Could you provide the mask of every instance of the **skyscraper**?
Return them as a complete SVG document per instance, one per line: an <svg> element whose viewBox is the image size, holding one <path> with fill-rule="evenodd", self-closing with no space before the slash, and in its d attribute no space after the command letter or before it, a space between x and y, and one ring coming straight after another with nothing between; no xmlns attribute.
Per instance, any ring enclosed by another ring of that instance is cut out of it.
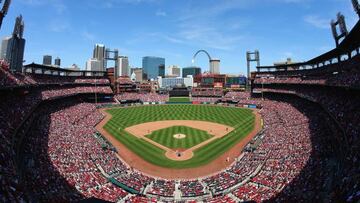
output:
<svg viewBox="0 0 360 203"><path fill-rule="evenodd" d="M165 58L149 56L145 56L147 57L143 57L142 63L143 69L143 78L144 80L157 79L158 76L164 77L165 75Z"/></svg>
<svg viewBox="0 0 360 203"><path fill-rule="evenodd" d="M100 63L100 65L101 71L105 71L105 46L102 44L96 44L93 51L93 58L98 60Z"/></svg>
<svg viewBox="0 0 360 203"><path fill-rule="evenodd" d="M119 56L118 59L118 72L119 76L130 76L129 61L127 56Z"/></svg>
<svg viewBox="0 0 360 203"><path fill-rule="evenodd" d="M143 77L142 70L142 68L131 68L130 70L131 76L134 72L135 74L136 82L141 82Z"/></svg>
<svg viewBox="0 0 360 203"><path fill-rule="evenodd" d="M52 65L52 56L50 55L44 55L43 58L43 65Z"/></svg>
<svg viewBox="0 0 360 203"><path fill-rule="evenodd" d="M24 20L23 22L22 17L21 15L16 18L14 29L14 30L11 37L6 37L2 42L1 54L1 58L6 60L10 65L10 70L21 72L22 70L25 45L25 39L23 39L24 25Z"/></svg>
<svg viewBox="0 0 360 203"><path fill-rule="evenodd" d="M58 56L55 60L55 64L54 62L55 66L60 67L61 65L61 60Z"/></svg>
<svg viewBox="0 0 360 203"><path fill-rule="evenodd" d="M10 40L12 38L10 37L5 37L2 41L1 47L0 58L1 59L6 59L7 52L7 48Z"/></svg>
<svg viewBox="0 0 360 203"><path fill-rule="evenodd" d="M98 59L92 58L88 60L86 64L86 71L103 71L103 69L101 67L101 63Z"/></svg>

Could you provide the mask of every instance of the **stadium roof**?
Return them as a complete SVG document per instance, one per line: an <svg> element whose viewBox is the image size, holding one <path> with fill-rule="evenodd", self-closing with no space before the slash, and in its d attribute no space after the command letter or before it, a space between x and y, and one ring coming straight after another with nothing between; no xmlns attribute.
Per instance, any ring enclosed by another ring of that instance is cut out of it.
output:
<svg viewBox="0 0 360 203"><path fill-rule="evenodd" d="M100 73L106 73L106 71L95 71L77 70L67 69L54 66L50 66L41 64L31 63L32 64L25 65L24 68L27 69L35 68L36 69L40 69L46 71L51 71L66 72L70 72L75 73L73 72L78 72L85 73L83 72Z"/></svg>

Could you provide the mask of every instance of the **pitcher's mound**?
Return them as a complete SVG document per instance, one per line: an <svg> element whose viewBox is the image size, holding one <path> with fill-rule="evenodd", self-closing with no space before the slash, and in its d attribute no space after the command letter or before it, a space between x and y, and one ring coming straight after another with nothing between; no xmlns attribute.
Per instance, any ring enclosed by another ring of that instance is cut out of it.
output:
<svg viewBox="0 0 360 203"><path fill-rule="evenodd" d="M184 134L175 134L172 136L176 139L182 139L186 138L186 135Z"/></svg>

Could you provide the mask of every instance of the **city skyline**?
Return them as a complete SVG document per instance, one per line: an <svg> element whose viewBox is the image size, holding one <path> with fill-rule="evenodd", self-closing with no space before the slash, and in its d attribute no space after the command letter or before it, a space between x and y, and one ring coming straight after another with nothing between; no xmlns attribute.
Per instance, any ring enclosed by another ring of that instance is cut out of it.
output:
<svg viewBox="0 0 360 203"><path fill-rule="evenodd" d="M329 0L269 0L265 2L259 0L251 1L247 0L227 1L218 4L214 1L201 2L197 1L170 2L162 0L129 0L79 1L75 2L66 0L21 0L13 2L4 23L0 34L2 38L9 35L12 31L14 18L22 13L27 26L25 34L27 41L25 49L25 65L34 62L41 63L43 55L59 56L62 60L63 67L68 67L75 63L84 69L86 61L91 58L94 44L100 43L112 49L119 48L119 55L129 56L130 66L141 67L142 57L147 56L156 56L165 58L168 64L176 64L182 67L191 66L192 55L199 49L206 49L212 57L221 59L221 73L238 73L246 74L246 51L252 51L256 49L260 50L261 65L270 65L274 62L283 61L289 56L295 61L304 61L330 50L336 46L331 34L330 20L335 18L338 11L342 12L345 16L348 30L352 28L357 18L349 1ZM195 65L201 67L204 71L208 71L209 65L206 57L200 54ZM116 23L110 23L115 19Z"/></svg>

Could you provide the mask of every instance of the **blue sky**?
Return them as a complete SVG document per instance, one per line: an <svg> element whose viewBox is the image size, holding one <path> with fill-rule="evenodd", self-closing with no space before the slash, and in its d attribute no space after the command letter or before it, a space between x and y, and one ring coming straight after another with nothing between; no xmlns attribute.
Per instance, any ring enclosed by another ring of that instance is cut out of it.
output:
<svg viewBox="0 0 360 203"><path fill-rule="evenodd" d="M198 49L206 49L212 57L221 59L221 73L246 73L246 62L245 54L247 50L260 49L261 65L270 65L275 61L281 61L291 56L295 61L304 61L334 48L335 44L331 34L329 23L331 19L335 18L338 10L345 15L349 31L354 25L358 19L352 7L350 0L13 0L0 32L1 37L9 35L12 31L16 15L22 14L25 22L25 39L27 40L25 54L26 63L36 62L41 63L43 55L48 54L62 58L62 66L69 66L74 63L83 68L87 59L91 57L93 48L95 43L102 43L111 48L118 48L121 55L127 55L132 66L141 67L141 60L144 55L166 57L166 66L174 64L182 67L191 65L192 56ZM204 70L208 70L208 61L205 55L200 54L197 58L196 65L201 66Z"/></svg>

